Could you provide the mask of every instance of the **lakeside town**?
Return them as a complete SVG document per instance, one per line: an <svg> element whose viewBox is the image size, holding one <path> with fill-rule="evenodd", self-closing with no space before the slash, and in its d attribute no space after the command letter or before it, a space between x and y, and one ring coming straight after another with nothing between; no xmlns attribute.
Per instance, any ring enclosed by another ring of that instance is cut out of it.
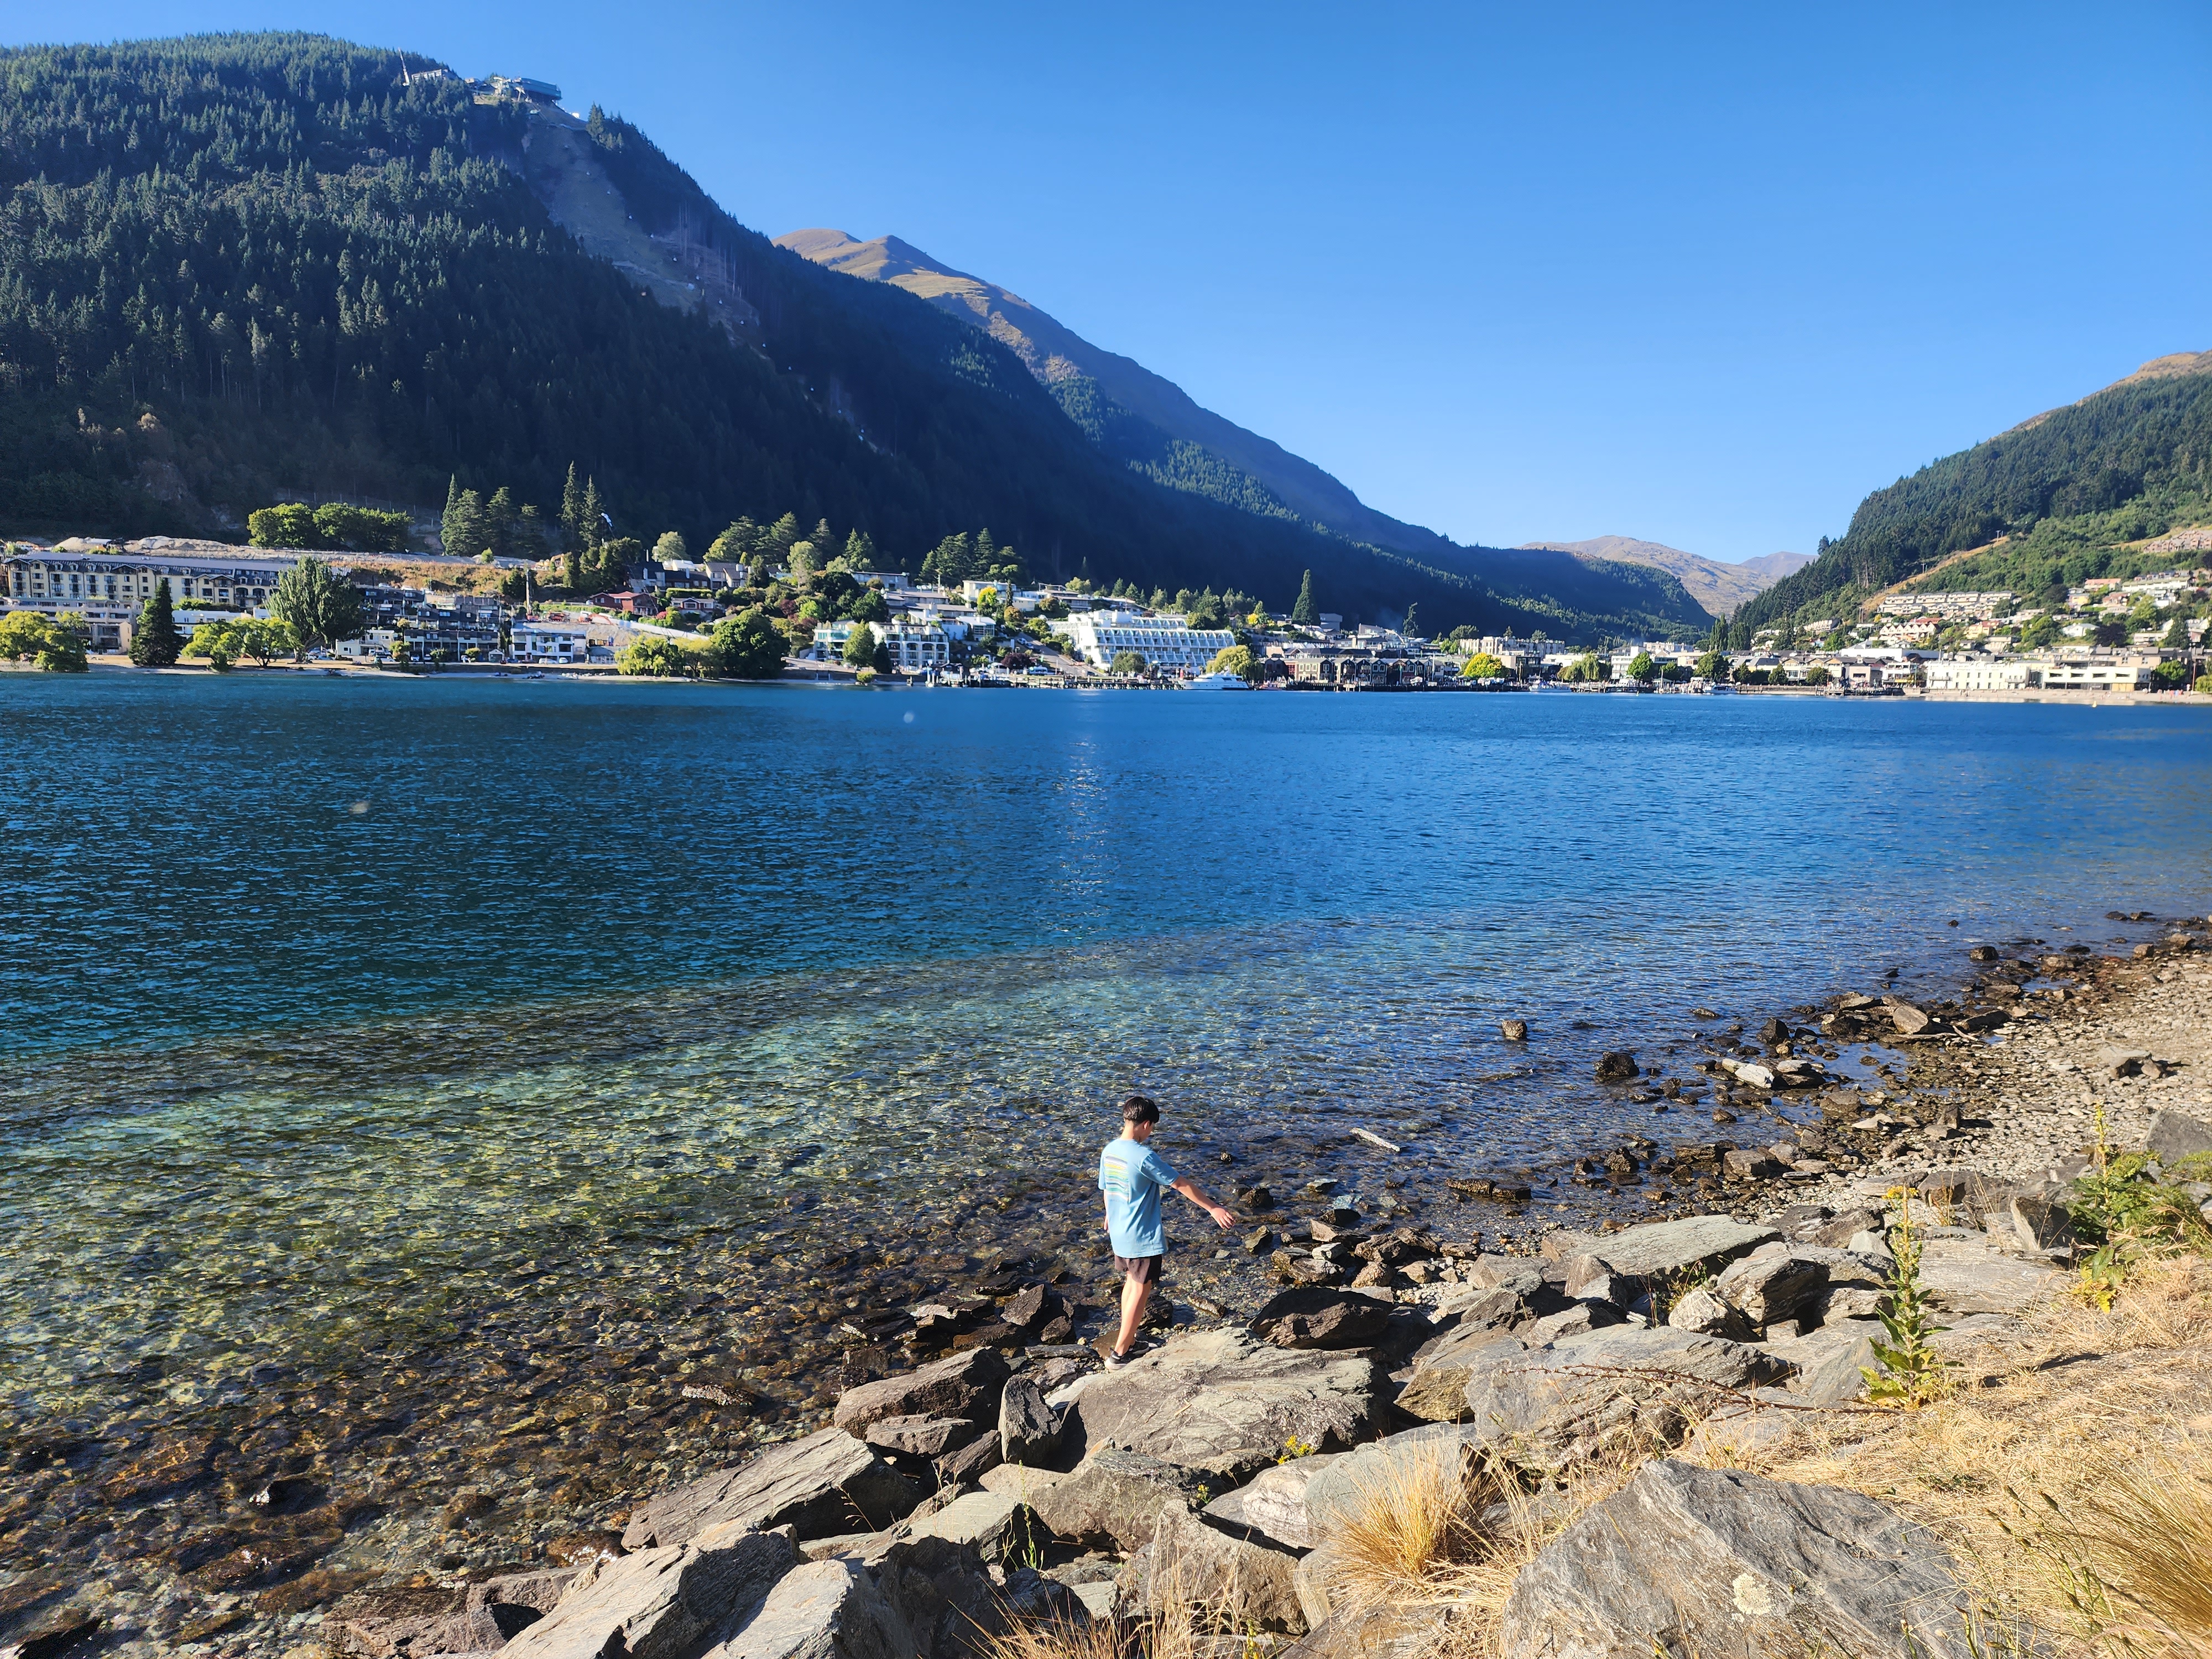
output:
<svg viewBox="0 0 2212 1659"><path fill-rule="evenodd" d="M510 672L684 676L740 623L755 619L741 677L981 685L1103 685L1228 689L1578 690L1704 694L1775 691L1841 695L2015 697L2045 693L2212 696L2212 568L2180 567L2130 578L2092 578L2064 592L1927 592L1881 596L1856 621L1760 631L1741 650L1709 640L1614 639L1591 645L1462 629L1429 638L1410 614L1391 626L1351 623L1316 604L1310 579L1291 611L1273 611L1239 594L1104 592L1082 581L1026 586L1005 575L937 582L835 559L813 568L802 542L783 562L690 559L673 535L623 571L620 586L582 598L538 592L548 561L319 553L170 538L9 543L0 567L0 658L45 666L125 661L158 587L168 585L183 661L226 670L244 659L307 660L331 670ZM285 628L277 585L307 561L321 561L358 596L356 625L325 641Z"/></svg>

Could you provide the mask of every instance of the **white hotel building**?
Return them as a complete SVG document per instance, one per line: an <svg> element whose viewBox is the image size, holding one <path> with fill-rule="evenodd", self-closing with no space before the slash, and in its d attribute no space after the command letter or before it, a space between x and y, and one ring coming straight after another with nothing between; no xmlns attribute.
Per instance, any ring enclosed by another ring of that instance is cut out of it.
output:
<svg viewBox="0 0 2212 1659"><path fill-rule="evenodd" d="M1203 673L1215 654L1237 642L1228 629L1193 629L1181 616L1140 616L1115 610L1073 614L1058 625L1072 639L1074 654L1104 670L1121 652L1133 651L1143 656L1152 669L1172 674Z"/></svg>

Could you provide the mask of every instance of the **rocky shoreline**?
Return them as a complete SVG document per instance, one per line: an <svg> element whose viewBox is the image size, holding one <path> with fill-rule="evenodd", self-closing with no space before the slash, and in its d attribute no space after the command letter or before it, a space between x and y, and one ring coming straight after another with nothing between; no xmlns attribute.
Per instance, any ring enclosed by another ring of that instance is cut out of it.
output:
<svg viewBox="0 0 2212 1659"><path fill-rule="evenodd" d="M1884 1278L1884 1194L1908 1186L1938 1215L1928 1270L1962 1343L2001 1344L2062 1279L2051 1214L2102 1121L2112 1146L2142 1146L2163 1109L2171 1151L2204 1107L2212 941L2201 918L2114 955L2027 941L1975 950L1959 995L1921 1002L1861 994L1780 1013L1754 1031L1713 1024L1687 1076L1607 1054L1602 1085L1651 1111L1652 1133L1593 1150L1558 1176L1599 1211L1634 1197L1637 1214L1577 1230L1534 1211L1547 1171L1465 1172L1428 1204L1392 1176L1356 1208L1322 1175L1271 1191L1236 1159L1244 1261L1281 1287L1243 1304L1171 1283L1167 1340L1123 1372L1098 1372L1091 1348L1109 1299L1080 1274L1006 1264L908 1308L848 1308L832 1415L762 1432L748 1461L604 1510L599 1526L503 1549L497 1486L459 1485L447 1504L445 1559L392 1559L385 1571L294 1571L267 1589L222 1589L226 1563L247 1582L282 1550L292 1516L343 1529L307 1476L276 1475L235 1500L261 1528L232 1554L187 1567L201 1584L143 1623L36 1563L0 1583L0 1631L26 1655L152 1644L167 1652L554 1653L648 1639L629 1585L738 1585L711 1618L688 1589L666 1601L700 1628L651 1638L653 1652L770 1654L861 1620L881 1652L941 1653L1014 1612L1079 1620L1162 1607L1182 1574L1253 1597L1248 1621L1280 1648L1330 1626L1327 1538L1376 1463L1443 1435L1464 1449L1544 1441L1567 1463L1627 1423L1659 1440L1767 1392L1815 1406L1855 1392ZM708 1407L729 1402L732 1386L710 1365L685 1368L682 1396ZM152 1466L136 1474L156 1504L176 1483ZM12 1505L0 1534L21 1538L26 1510Z"/></svg>

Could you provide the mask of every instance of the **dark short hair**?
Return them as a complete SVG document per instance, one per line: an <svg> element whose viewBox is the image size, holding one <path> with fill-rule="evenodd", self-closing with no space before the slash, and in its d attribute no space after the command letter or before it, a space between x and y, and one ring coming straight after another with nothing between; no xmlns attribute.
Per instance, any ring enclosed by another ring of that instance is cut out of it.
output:
<svg viewBox="0 0 2212 1659"><path fill-rule="evenodd" d="M1121 1113L1125 1122L1157 1123L1160 1118L1159 1107L1150 1098L1139 1095L1133 1095L1121 1103Z"/></svg>

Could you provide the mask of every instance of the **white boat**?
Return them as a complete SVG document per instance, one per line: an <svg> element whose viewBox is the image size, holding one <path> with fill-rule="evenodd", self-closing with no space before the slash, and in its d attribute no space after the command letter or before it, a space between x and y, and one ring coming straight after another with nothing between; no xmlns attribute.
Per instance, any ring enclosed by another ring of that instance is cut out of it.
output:
<svg viewBox="0 0 2212 1659"><path fill-rule="evenodd" d="M1177 683L1179 689L1206 690L1249 690L1248 683L1240 677L1224 672L1206 673Z"/></svg>

